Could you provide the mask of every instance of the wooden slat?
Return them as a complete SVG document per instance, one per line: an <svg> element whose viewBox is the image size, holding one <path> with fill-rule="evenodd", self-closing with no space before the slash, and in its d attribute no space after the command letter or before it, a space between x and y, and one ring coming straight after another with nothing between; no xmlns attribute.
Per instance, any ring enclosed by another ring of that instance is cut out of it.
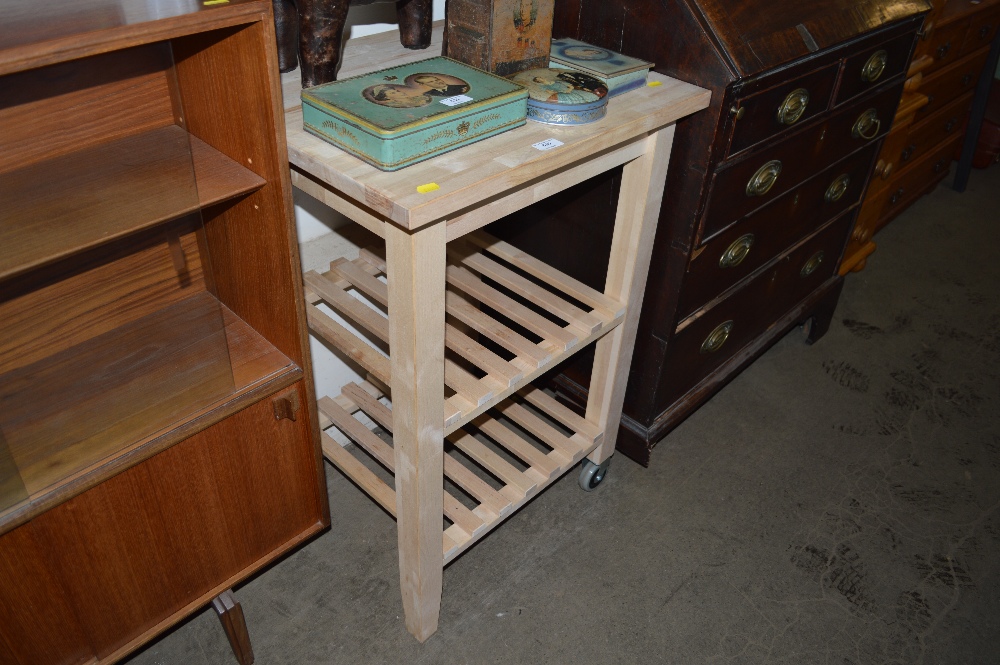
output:
<svg viewBox="0 0 1000 665"><path fill-rule="evenodd" d="M448 358L444 359L445 370L445 384L474 407L481 406L489 401L495 393L479 379Z"/></svg>
<svg viewBox="0 0 1000 665"><path fill-rule="evenodd" d="M461 432L449 436L449 440L473 460L504 483L514 488L521 498L536 489L537 483L529 479L519 470L487 447L470 434Z"/></svg>
<svg viewBox="0 0 1000 665"><path fill-rule="evenodd" d="M449 479L479 502L481 506L497 516L505 515L513 503L501 495L491 486L457 460L446 453L444 461L445 474Z"/></svg>
<svg viewBox="0 0 1000 665"><path fill-rule="evenodd" d="M502 515L510 507L511 502L503 497L487 483L474 474L457 460L446 454L444 461L445 475L457 485L467 492L483 506L496 515ZM387 431L392 433L392 419L391 410L372 395L356 384L350 383L342 387L342 393L353 402L359 405L364 412Z"/></svg>
<svg viewBox="0 0 1000 665"><path fill-rule="evenodd" d="M359 446L365 450L388 471L394 473L394 454L391 447L359 421L328 397L318 399L318 407L332 421L335 426Z"/></svg>
<svg viewBox="0 0 1000 665"><path fill-rule="evenodd" d="M388 307L388 286L373 275L360 268L355 262L344 259L340 259L331 263L330 267L331 271L350 282L353 286L370 298L374 300L384 307Z"/></svg>
<svg viewBox="0 0 1000 665"><path fill-rule="evenodd" d="M447 491L443 491L443 511L446 517L470 535L474 535L487 526L486 522L460 502L451 494Z"/></svg>
<svg viewBox="0 0 1000 665"><path fill-rule="evenodd" d="M595 309L600 310L614 318L622 316L625 311L624 303L615 300L516 248L516 247L480 231L468 235L468 239L492 254L583 303Z"/></svg>
<svg viewBox="0 0 1000 665"><path fill-rule="evenodd" d="M539 471L544 479L548 479L562 464L548 457L546 453L535 447L520 435L492 418L482 417L474 421L475 425L485 434L531 467L527 473L532 469Z"/></svg>
<svg viewBox="0 0 1000 665"><path fill-rule="evenodd" d="M554 357L552 353L547 352L530 340L497 321L469 303L461 296L449 291L445 294L446 310L448 314L516 355L518 359L510 362L526 364L529 370L547 365Z"/></svg>
<svg viewBox="0 0 1000 665"><path fill-rule="evenodd" d="M335 286L332 281L311 270L304 275L305 283L340 313L352 319L374 335L380 340L387 343L389 336L389 323L387 318ZM461 405L463 413L484 404L493 396L494 391L477 378L449 359L445 359L445 385L454 390L471 406Z"/></svg>
<svg viewBox="0 0 1000 665"><path fill-rule="evenodd" d="M520 293L529 300L542 306L568 323L588 334L595 332L606 322L507 268L480 252L468 253L460 258L461 262L468 267L511 290Z"/></svg>
<svg viewBox="0 0 1000 665"><path fill-rule="evenodd" d="M509 296L486 284L472 272L459 266L448 266L447 271L447 283L460 289L489 307L502 313L516 323L543 338L542 347L549 343L561 352L575 346L579 341L578 337Z"/></svg>
<svg viewBox="0 0 1000 665"><path fill-rule="evenodd" d="M395 473L394 449L329 398L325 397L318 401L319 409L332 420L334 425L366 451L389 471ZM484 521L446 491L443 495L443 512L446 517L472 535L484 526Z"/></svg>
<svg viewBox="0 0 1000 665"><path fill-rule="evenodd" d="M518 391L520 395L527 401L561 424L591 440L596 443L602 434L596 424L589 421L571 409L562 404L539 388L530 385Z"/></svg>
<svg viewBox="0 0 1000 665"><path fill-rule="evenodd" d="M392 430L392 417L391 410L372 395L355 383L351 382L341 388L342 394L357 405L362 411L381 427L391 434Z"/></svg>
<svg viewBox="0 0 1000 665"><path fill-rule="evenodd" d="M324 455L328 459L343 472L383 508L392 515L396 517L396 502L395 491L380 479L351 454L342 447L326 432L321 432L321 443Z"/></svg>
<svg viewBox="0 0 1000 665"><path fill-rule="evenodd" d="M390 361L380 354L376 350L360 341L357 336L325 314L315 306L311 304L306 305L308 323L310 329L360 365L382 382L387 384L391 383L390 374Z"/></svg>
<svg viewBox="0 0 1000 665"><path fill-rule="evenodd" d="M389 323L386 317L339 288L328 278L313 271L304 273L305 284L337 311L353 320L387 344L389 335Z"/></svg>
<svg viewBox="0 0 1000 665"><path fill-rule="evenodd" d="M569 438L516 402L506 401L498 407L499 411L553 449L553 456L561 458L560 467L572 462L576 454L580 451L578 446Z"/></svg>
<svg viewBox="0 0 1000 665"><path fill-rule="evenodd" d="M446 346L459 355L489 374L491 378L498 381L506 387L512 386L523 377L523 372L503 358L470 337L451 324L446 324Z"/></svg>

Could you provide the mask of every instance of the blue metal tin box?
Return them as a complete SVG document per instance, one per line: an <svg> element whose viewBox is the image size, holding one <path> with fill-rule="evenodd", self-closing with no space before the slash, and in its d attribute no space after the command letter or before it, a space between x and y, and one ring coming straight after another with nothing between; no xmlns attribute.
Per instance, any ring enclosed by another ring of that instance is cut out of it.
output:
<svg viewBox="0 0 1000 665"><path fill-rule="evenodd" d="M529 119L546 124L563 125L578 125L597 121L605 116L609 97L606 85L599 79L578 71L555 68L540 68L519 73L513 76L512 80L525 86L529 94L527 113Z"/></svg>
<svg viewBox="0 0 1000 665"><path fill-rule="evenodd" d="M552 41L549 66L553 67L577 70L591 75L603 81L608 87L610 97L644 86L653 63L641 60L570 38L564 38Z"/></svg>
<svg viewBox="0 0 1000 665"><path fill-rule="evenodd" d="M304 129L382 170L392 171L522 125L526 122L527 91L520 85L445 57L436 57L302 90Z"/></svg>

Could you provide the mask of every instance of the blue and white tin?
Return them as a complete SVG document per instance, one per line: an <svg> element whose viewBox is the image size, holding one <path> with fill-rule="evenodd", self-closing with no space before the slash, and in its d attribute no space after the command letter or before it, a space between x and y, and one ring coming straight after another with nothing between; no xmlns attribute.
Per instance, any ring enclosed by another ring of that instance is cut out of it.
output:
<svg viewBox="0 0 1000 665"><path fill-rule="evenodd" d="M520 72L510 79L528 89L527 118L537 122L556 125L580 125L600 120L606 114L609 95L607 86L597 78L578 71L550 68L542 68Z"/></svg>
<svg viewBox="0 0 1000 665"><path fill-rule="evenodd" d="M611 97L645 86L648 74L654 64L570 38L552 40L549 67L572 69L592 75L605 83Z"/></svg>

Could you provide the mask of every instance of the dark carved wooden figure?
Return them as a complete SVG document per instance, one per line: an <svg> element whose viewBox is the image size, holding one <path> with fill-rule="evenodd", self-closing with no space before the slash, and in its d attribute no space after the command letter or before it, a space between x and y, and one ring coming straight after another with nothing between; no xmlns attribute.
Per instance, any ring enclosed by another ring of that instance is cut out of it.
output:
<svg viewBox="0 0 1000 665"><path fill-rule="evenodd" d="M303 89L335 80L341 51L343 31L350 6L394 1L400 28L400 40L403 46L412 49L426 49L431 43L432 0L273 0L280 70L289 73L300 63Z"/></svg>

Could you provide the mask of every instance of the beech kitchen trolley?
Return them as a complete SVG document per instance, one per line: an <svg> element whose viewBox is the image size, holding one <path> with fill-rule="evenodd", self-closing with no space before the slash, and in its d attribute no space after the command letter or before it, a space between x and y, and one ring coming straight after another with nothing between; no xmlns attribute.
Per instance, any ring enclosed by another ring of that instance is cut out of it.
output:
<svg viewBox="0 0 1000 665"><path fill-rule="evenodd" d="M321 428L336 428L357 445L347 450L324 430L321 441L325 456L397 520L400 576L407 629L422 642L437 630L444 566L586 456L581 482L589 487L599 482L613 451L676 120L708 106L709 91L652 73L649 86L611 100L606 118L586 126L556 127L533 123L393 173L382 172L304 131L295 73L285 80L286 120L293 184L385 240L383 246L363 250L357 260L335 259L327 272L305 274L309 330L351 358L367 372L369 380L344 386L340 395L319 397ZM624 168L605 291L601 293L490 236L482 227L530 204L622 164ZM530 382L588 344L596 344L596 359L586 417L576 415ZM341 77L431 56L441 40L439 26L429 51L406 51L393 32L350 41ZM395 475L393 487L360 460L368 455ZM323 302L366 336L359 336L316 306ZM391 446L362 423L373 422L392 435ZM445 477L467 497L445 490ZM391 394L391 407L378 399Z"/></svg>

